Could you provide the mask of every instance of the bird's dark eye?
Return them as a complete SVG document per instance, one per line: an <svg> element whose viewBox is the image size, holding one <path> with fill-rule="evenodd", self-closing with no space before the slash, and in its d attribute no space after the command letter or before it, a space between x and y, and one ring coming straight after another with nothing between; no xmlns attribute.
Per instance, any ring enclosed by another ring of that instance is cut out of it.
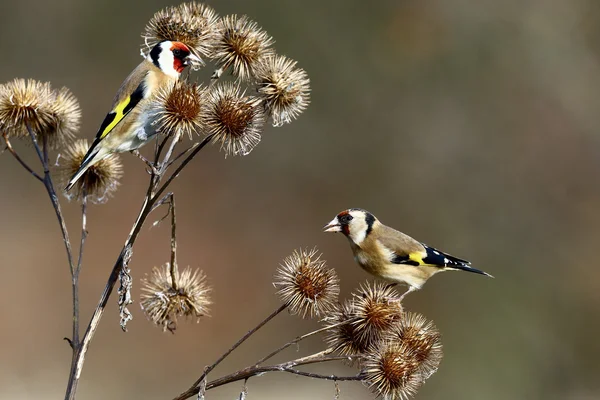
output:
<svg viewBox="0 0 600 400"><path fill-rule="evenodd" d="M173 53L175 57L180 58L182 55L182 51L180 49L177 49L173 50Z"/></svg>
<svg viewBox="0 0 600 400"><path fill-rule="evenodd" d="M344 224L346 224L350 222L353 218L351 215L347 214L340 217L340 222Z"/></svg>

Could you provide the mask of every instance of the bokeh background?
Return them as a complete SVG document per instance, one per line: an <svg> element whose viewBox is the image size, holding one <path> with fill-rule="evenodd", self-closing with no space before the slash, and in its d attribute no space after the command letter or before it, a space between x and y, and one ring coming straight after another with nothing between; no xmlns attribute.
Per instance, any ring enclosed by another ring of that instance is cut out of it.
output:
<svg viewBox="0 0 600 400"><path fill-rule="evenodd" d="M89 351L79 389L79 399L131 398L169 399L188 387L208 365L245 332L279 305L271 281L278 263L295 248L317 246L340 277L344 297L369 276L355 265L344 237L321 233L321 227L340 211L350 207L365 207L386 223L435 246L471 260L475 266L496 275L495 281L467 273L439 274L406 300L406 307L433 319L443 334L445 357L439 370L420 390L417 399L557 399L584 400L600 398L600 266L597 259L600 234L600 90L600 3L594 0L468 1L216 1L209 2L220 14L246 14L276 38L276 50L297 60L311 77L312 101L308 110L289 126L266 129L262 142L248 157L225 159L216 146L208 148L173 184L179 207L179 265L203 268L214 290L211 317L180 324L176 334L163 333L146 320L139 307L139 278L169 258L168 224L145 229L135 248L131 265L136 299L128 334L120 331L114 296ZM43 188L6 153L0 155L0 304L0 398L62 398L72 353L64 340L71 330L70 277L56 219ZM140 32L154 12L174 2L158 1L3 0L0 4L0 83L19 76L51 81L55 87L68 86L80 100L84 115L81 136L92 139L121 81L139 61ZM89 235L81 280L83 322L87 322L141 202L147 180L142 164L128 153L123 158L127 170L120 191L106 204L89 208ZM252 363L279 344L320 325L283 313L214 372L214 378ZM273 373L249 380L249 399L333 398L333 383ZM340 383L342 400L371 398L366 388L356 383ZM78 242L79 207L63 201L73 241ZM282 360L322 349L321 339L316 338L281 356ZM242 384L232 384L209 393L209 398L236 398ZM345 366L332 364L312 370L342 374L350 372ZM34 163L31 147L20 146L18 150Z"/></svg>

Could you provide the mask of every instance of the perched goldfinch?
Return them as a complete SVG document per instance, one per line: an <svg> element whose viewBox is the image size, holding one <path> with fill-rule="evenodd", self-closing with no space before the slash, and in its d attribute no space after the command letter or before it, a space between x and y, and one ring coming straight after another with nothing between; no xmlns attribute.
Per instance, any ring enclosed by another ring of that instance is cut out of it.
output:
<svg viewBox="0 0 600 400"><path fill-rule="evenodd" d="M493 277L487 273L471 267L469 262L455 257L428 246L405 234L383 224L371 213L363 209L353 208L340 213L328 224L324 228L324 232L342 232L349 240L357 263L365 270L373 275L395 283L406 283L410 288L401 296L400 300L409 293L420 289L429 278L439 272L449 270L461 270Z"/></svg>
<svg viewBox="0 0 600 400"><path fill-rule="evenodd" d="M122 84L115 97L110 111L102 123L94 141L83 160L79 169L70 180L65 190L69 190L84 173L91 166L113 153L129 151L140 148L155 134L147 111L151 98L162 88L167 88L178 80L181 73L192 60L200 61L184 43L172 41L162 41L154 46L148 55L131 73Z"/></svg>

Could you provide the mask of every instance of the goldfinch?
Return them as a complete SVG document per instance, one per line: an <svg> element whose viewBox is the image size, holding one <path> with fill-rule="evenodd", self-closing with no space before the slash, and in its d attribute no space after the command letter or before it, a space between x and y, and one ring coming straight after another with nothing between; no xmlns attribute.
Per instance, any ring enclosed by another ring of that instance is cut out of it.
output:
<svg viewBox="0 0 600 400"><path fill-rule="evenodd" d="M440 251L416 240L409 236L383 224L371 213L363 209L353 208L340 213L328 224L324 228L324 232L341 232L348 238L356 261L363 269L375 276L396 283L404 283L408 285L408 290L401 296L400 301L409 293L420 289L429 278L438 272L450 270L459 270L477 273L492 277L490 274L471 267L469 262Z"/></svg>
<svg viewBox="0 0 600 400"><path fill-rule="evenodd" d="M113 153L131 151L139 148L145 144L154 134L148 109L151 98L162 88L167 88L178 80L181 73L190 62L199 60L184 43L173 41L162 41L154 46L148 55L131 73L122 84L114 98L112 107L102 123L94 141L90 147L78 170L70 180L65 189L67 192L85 172L90 167Z"/></svg>

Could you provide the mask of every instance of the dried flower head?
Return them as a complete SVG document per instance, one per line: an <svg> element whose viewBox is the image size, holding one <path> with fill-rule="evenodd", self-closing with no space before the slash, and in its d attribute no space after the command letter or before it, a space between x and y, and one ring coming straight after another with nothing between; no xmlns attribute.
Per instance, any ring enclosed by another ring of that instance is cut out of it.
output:
<svg viewBox="0 0 600 400"><path fill-rule="evenodd" d="M260 133L264 124L264 115L260 102L257 98L245 95L241 90L239 85L229 82L213 86L208 92L206 103L203 113L203 119L208 134L214 134L216 141L220 142L221 148L225 150L226 155L247 155L259 143L261 138Z"/></svg>
<svg viewBox="0 0 600 400"><path fill-rule="evenodd" d="M49 83L44 83L34 80L16 79L3 85L0 91L0 128L10 137L24 138L29 137L27 126L36 134L50 130L55 126L54 115L52 106L55 96L51 88Z"/></svg>
<svg viewBox="0 0 600 400"><path fill-rule="evenodd" d="M361 341L356 331L356 327L354 323L356 321L354 307L353 303L346 300L343 304L339 304L334 311L329 314L326 320L328 328L327 333L326 340L328 347L343 355L359 355L364 353L368 347L367 341Z"/></svg>
<svg viewBox="0 0 600 400"><path fill-rule="evenodd" d="M117 188L119 179L122 175L122 166L117 155L113 154L99 161L90 167L76 183L72 190L66 196L77 200L81 200L85 194L89 200L95 203L104 203ZM69 180L78 170L89 148L87 141L82 139L74 142L67 146L61 156L58 162L58 167L62 182L66 184Z"/></svg>
<svg viewBox="0 0 600 400"><path fill-rule="evenodd" d="M154 267L150 276L142 279L141 307L148 318L157 325L162 327L163 331L167 330L174 332L179 317L191 317L197 320L208 313L208 307L211 303L208 295L211 289L207 285L204 273L198 269L193 271L189 266L179 274L177 266L171 271L170 262L161 267Z"/></svg>
<svg viewBox="0 0 600 400"><path fill-rule="evenodd" d="M296 61L283 56L273 55L268 55L262 58L255 68L255 73L258 92L265 102L265 106L273 121L273 126L277 127L290 122L306 109L310 101L310 93L309 78L304 70L296 67Z"/></svg>
<svg viewBox="0 0 600 400"><path fill-rule="evenodd" d="M72 139L80 124L81 112L76 98L68 89L63 88L56 92L52 90L50 84L32 80L16 79L4 85L0 85L0 128L8 137L29 138L28 125L36 136L37 141L45 140L49 148L58 148L67 140Z"/></svg>
<svg viewBox="0 0 600 400"><path fill-rule="evenodd" d="M63 87L57 92L54 100L51 106L53 117L53 124L52 128L46 131L41 131L39 135L45 135L47 141L50 147L55 149L61 147L66 142L73 139L80 126L81 116L81 112L78 101L74 95L67 88Z"/></svg>
<svg viewBox="0 0 600 400"><path fill-rule="evenodd" d="M443 353L441 341L441 334L435 326L432 321L428 321L425 317L417 313L406 313L391 331L391 337L397 339L412 351L415 358L420 363L419 372L424 380L428 378L436 372L443 357Z"/></svg>
<svg viewBox="0 0 600 400"><path fill-rule="evenodd" d="M218 69L215 74L217 78L230 66L233 70L233 74L243 80L249 79L254 73L254 69L257 62L267 54L273 54L273 51L269 48L275 41L254 22L249 20L246 16L229 15L222 18L218 25L218 34L215 41L213 50L212 58L216 60Z"/></svg>
<svg viewBox="0 0 600 400"><path fill-rule="evenodd" d="M315 248L309 251L300 249L294 251L291 255L284 259L283 263L277 271L274 284L279 289L277 293L281 298L283 302L287 303L291 312L300 315L304 318L308 315L311 317L325 314L334 308L339 295L339 281L334 270L326 268L326 262L320 259L321 255L317 255L317 249Z"/></svg>
<svg viewBox="0 0 600 400"><path fill-rule="evenodd" d="M403 310L401 304L398 300L399 294L390 286L380 282L376 282L371 285L367 280L359 289L357 293L353 293L353 316L357 319L354 323L355 331L359 341L369 344L373 343L381 339L384 333L391 329L403 316Z"/></svg>
<svg viewBox="0 0 600 400"><path fill-rule="evenodd" d="M201 113L202 107L202 103L206 94L206 90L199 85L180 80L171 87L160 90L151 102L150 109L154 119L153 124L155 124L158 132L167 135L173 134L179 136L187 134L191 139L193 133L200 131L203 126Z"/></svg>
<svg viewBox="0 0 600 400"><path fill-rule="evenodd" d="M419 372L419 368L420 362L418 361L414 351L397 339L390 338L382 341L377 346L370 349L365 355L362 364L365 381L373 392L387 400L405 400L414 395L421 386L424 381Z"/></svg>
<svg viewBox="0 0 600 400"><path fill-rule="evenodd" d="M200 58L210 55L216 32L217 15L212 8L204 4L191 1L193 2L183 3L178 6L172 7L168 7L155 13L147 25L142 36L145 42L145 46L149 49L158 43L165 40L179 41L185 44L189 47L193 54Z"/></svg>
<svg viewBox="0 0 600 400"><path fill-rule="evenodd" d="M355 355L364 353L368 348L382 339L403 317L403 308L397 299L399 295L394 289L381 283L370 284L367 282L353 295L352 299L346 301L332 313L329 323L330 328L326 340L331 348L343 355ZM349 323L342 324L345 320Z"/></svg>

